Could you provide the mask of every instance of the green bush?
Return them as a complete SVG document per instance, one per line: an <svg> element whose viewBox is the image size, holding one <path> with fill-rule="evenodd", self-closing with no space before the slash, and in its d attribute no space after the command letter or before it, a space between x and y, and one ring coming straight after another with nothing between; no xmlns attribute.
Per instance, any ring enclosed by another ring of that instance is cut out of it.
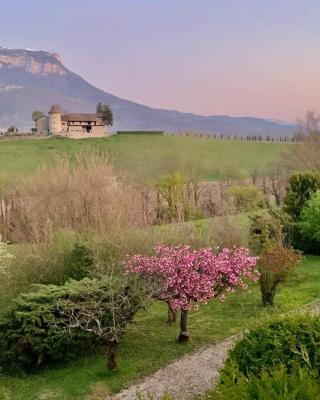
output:
<svg viewBox="0 0 320 400"><path fill-rule="evenodd" d="M273 369L270 371L264 369L259 377L251 373L248 377L240 372L236 367L230 366L228 372L224 376L216 390L208 393L205 397L205 400L298 400L314 400L320 398L320 383L315 374L311 374L307 370L300 367L295 367L289 372L285 366L281 364L278 368Z"/></svg>
<svg viewBox="0 0 320 400"><path fill-rule="evenodd" d="M247 185L245 186L235 186L230 188L230 193L233 198L236 207L239 212L247 212L254 211L258 209L263 207L265 203L265 199L262 193L253 185Z"/></svg>
<svg viewBox="0 0 320 400"><path fill-rule="evenodd" d="M10 304L13 298L17 297L21 293L28 292L32 284L53 284L62 285L69 279L79 280L87 276L94 276L97 263L101 264L100 257L96 254L101 252L100 247L103 247L70 231L61 231L54 235L52 242L32 245L28 244L22 244L11 246L10 250L14 256L7 270L10 278L5 281L2 278L2 289L0 292L0 301L2 306L0 310L1 315L6 309L6 305Z"/></svg>
<svg viewBox="0 0 320 400"><path fill-rule="evenodd" d="M305 172L303 173L297 173L292 176L289 181L289 187L288 185L286 196L284 200L285 206L285 211L292 217L294 221L299 221L302 210L306 203L319 188L320 190L320 174L313 172Z"/></svg>
<svg viewBox="0 0 320 400"><path fill-rule="evenodd" d="M311 199L307 201L301 213L301 219L298 225L301 232L304 236L310 239L316 240L316 241L320 242L320 189L311 197Z"/></svg>
<svg viewBox="0 0 320 400"><path fill-rule="evenodd" d="M86 348L91 347L92 349L93 339L90 335L79 332L71 335L67 330L62 330L51 324L54 319L53 315L55 308L56 299L67 295L68 291L66 287L38 285L34 290L26 294L21 295L14 303L9 311L0 321L0 365L5 371L34 368L46 362L67 360L74 357Z"/></svg>
<svg viewBox="0 0 320 400"><path fill-rule="evenodd" d="M5 370L32 369L53 361L65 361L93 348L96 343L105 345L118 343L125 329L127 323L131 321L136 311L142 306L143 298L143 290L133 278L125 277L119 274L104 278L99 280L86 278L80 281L69 281L64 286L48 285L35 285L32 291L22 295L15 301L13 306L0 322L0 366ZM115 351L112 347L112 357L115 358Z"/></svg>
<svg viewBox="0 0 320 400"><path fill-rule="evenodd" d="M320 241L314 240L316 239L311 239L306 236L302 233L300 228L299 223L295 223L294 225L293 223L292 236L292 246L297 249L304 252L305 254L320 255Z"/></svg>
<svg viewBox="0 0 320 400"><path fill-rule="evenodd" d="M269 248L277 245L288 246L291 241L292 224L290 216L278 208L273 208L275 209L262 210L250 216L250 220L249 237L250 237L249 244L254 253L258 255Z"/></svg>
<svg viewBox="0 0 320 400"><path fill-rule="evenodd" d="M289 369L295 364L310 370L315 369L320 369L320 317L313 316L308 315L296 315L285 318L280 318L262 323L261 325L245 334L230 353L229 357L226 364L226 368L233 363L238 367L240 372L247 375L251 373L259 375L263 369L276 367L282 364Z"/></svg>

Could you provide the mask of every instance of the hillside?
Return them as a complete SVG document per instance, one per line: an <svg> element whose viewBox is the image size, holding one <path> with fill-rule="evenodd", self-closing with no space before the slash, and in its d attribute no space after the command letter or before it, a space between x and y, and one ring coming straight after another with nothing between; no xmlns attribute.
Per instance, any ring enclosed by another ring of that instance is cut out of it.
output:
<svg viewBox="0 0 320 400"><path fill-rule="evenodd" d="M252 170L257 170L259 174L263 174L268 164L277 161L291 144L250 142L233 140L218 140L181 137L142 135L116 135L108 138L69 140L56 140L50 139L36 140L0 141L0 188L2 183L10 181L14 175L30 175L40 166L44 164L52 163L57 155L72 155L88 150L106 151L114 167L133 181L147 181L152 183L161 176L177 170L184 172L190 171L190 165L199 171L202 180L208 180L225 179L229 177L249 177Z"/></svg>
<svg viewBox="0 0 320 400"><path fill-rule="evenodd" d="M231 135L250 134L278 136L288 136L292 134L294 127L273 121L250 117L210 116L203 116L169 110L151 108L115 96L95 87L67 68L58 54L40 51L0 48L0 129L13 124L23 129L27 129L32 126L31 113L35 110L41 110L47 112L53 103L59 103L63 110L70 112L94 112L97 102L107 102L113 109L115 120L115 128L119 130L153 130L180 131L184 130Z"/></svg>

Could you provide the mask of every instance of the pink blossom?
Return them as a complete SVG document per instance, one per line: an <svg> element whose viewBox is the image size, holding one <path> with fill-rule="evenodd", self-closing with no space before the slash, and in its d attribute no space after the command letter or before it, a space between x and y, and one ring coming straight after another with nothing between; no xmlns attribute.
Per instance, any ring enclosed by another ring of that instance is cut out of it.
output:
<svg viewBox="0 0 320 400"><path fill-rule="evenodd" d="M189 246L176 246L156 245L154 256L147 256L135 255L128 259L126 269L128 273L138 273L147 278L156 279L160 290L158 293L157 298L168 302L173 310L181 309L184 310L190 310L194 302L207 303L207 301L218 296L223 301L226 292L233 292L238 288L247 289L246 278L255 281L258 279L258 273L254 268L257 262L257 257L250 257L248 249L244 248L232 249L232 250L225 248L218 254L214 254L211 248L204 248L197 250L191 250Z"/></svg>

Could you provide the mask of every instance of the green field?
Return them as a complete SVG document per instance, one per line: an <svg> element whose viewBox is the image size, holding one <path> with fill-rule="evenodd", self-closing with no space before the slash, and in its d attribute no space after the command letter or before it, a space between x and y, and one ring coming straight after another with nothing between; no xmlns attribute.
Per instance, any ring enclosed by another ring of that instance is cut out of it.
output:
<svg viewBox="0 0 320 400"><path fill-rule="evenodd" d="M17 377L0 376L0 388L8 396L0 398L11 400L36 400L43 399L47 400L98 399L107 398L108 393L117 391L145 375L149 374L186 353L195 350L201 346L218 341L244 329L255 320L267 317L269 312L261 307L260 298L258 287L255 283L251 288L251 292L240 292L228 296L225 303L221 304L218 300L212 301L206 306L201 306L199 312L192 312L190 319L190 330L191 338L189 344L179 344L175 341L179 327L166 325L166 309L163 303L153 303L147 310L140 313L131 326L120 347L119 362L119 369L114 372L107 371L105 367L105 357L101 354L81 358L64 366L57 366L34 374ZM313 301L319 297L320 263L320 257L307 257L298 269L298 274L282 287L276 298L276 307L273 313L284 312ZM101 396L89 395L97 390Z"/></svg>
<svg viewBox="0 0 320 400"><path fill-rule="evenodd" d="M120 346L119 351L119 369L112 372L107 370L105 356L100 353L86 357L80 357L75 361L65 365L56 365L38 372L17 377L9 376L0 373L0 400L82 400L93 400L107 398L108 393L114 393L187 353L220 340L240 331L256 320L267 317L269 313L284 312L311 302L319 297L318 282L320 278L320 257L307 257L298 269L298 274L282 287L276 299L277 307L270 312L262 308L257 284L251 285L251 292L241 292L229 295L223 304L216 300L190 314L190 341L186 344L177 344L178 326L167 326L166 321L166 306L159 302L154 302L145 310L139 313ZM115 168L123 173L131 180L153 182L161 176L177 170L187 174L191 167L200 171L202 180L248 177L254 169L263 174L268 164L277 161L291 144L233 141L193 138L125 134L101 139L69 140L50 139L14 141L0 141L0 188L16 176L27 176L33 173L42 165L54 165L55 157L64 154L70 156L89 150L106 152ZM185 224L185 228L194 228L181 230L179 225L155 227L141 231L141 235L129 234L127 246L149 250L156 241L162 240L169 242L190 240L193 234L196 240L207 242L212 239L212 231L214 227L209 219ZM244 214L233 218L237 228L246 232L248 228L248 219Z"/></svg>
<svg viewBox="0 0 320 400"><path fill-rule="evenodd" d="M248 142L244 141L204 139L196 138L125 134L101 139L64 140L52 139L12 141L0 141L0 183L6 182L15 175L30 174L43 164L53 163L55 156L63 154L72 155L88 149L92 150L107 151L113 165L131 178L141 181L153 181L158 177L176 170L187 172L190 167L200 169L202 180L222 179L229 177L244 177L249 176L251 171L256 168L262 174L267 164L280 158L281 154L293 144Z"/></svg>

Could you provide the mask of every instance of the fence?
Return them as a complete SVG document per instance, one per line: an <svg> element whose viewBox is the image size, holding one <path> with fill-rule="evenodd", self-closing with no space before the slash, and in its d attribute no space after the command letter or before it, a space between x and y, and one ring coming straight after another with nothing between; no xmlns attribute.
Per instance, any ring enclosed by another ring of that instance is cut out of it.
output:
<svg viewBox="0 0 320 400"><path fill-rule="evenodd" d="M286 136L282 137L276 137L269 135L263 136L265 135L235 135L213 134L206 133L188 132L166 132L165 135L169 136L190 137L203 138L207 139L222 140L252 141L265 142L280 142L289 143L298 142L302 141L299 138L295 137Z"/></svg>

